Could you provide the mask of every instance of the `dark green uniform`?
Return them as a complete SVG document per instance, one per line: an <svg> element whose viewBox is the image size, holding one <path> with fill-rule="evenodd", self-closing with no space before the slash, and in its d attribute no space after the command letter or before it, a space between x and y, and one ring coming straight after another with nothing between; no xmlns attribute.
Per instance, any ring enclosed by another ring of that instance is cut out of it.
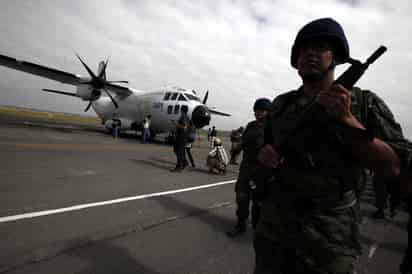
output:
<svg viewBox="0 0 412 274"><path fill-rule="evenodd" d="M230 163L233 164L237 164L237 159L242 150L241 146L242 136L242 131L239 129L235 129L237 130L232 130L230 137L231 144L230 157Z"/></svg>
<svg viewBox="0 0 412 274"><path fill-rule="evenodd" d="M251 121L247 126L242 136L241 143L243 152L243 156L240 167L237 181L235 185L237 208L236 214L239 220L246 221L249 215L249 206L251 198L251 189L250 182L255 173L257 165L257 157L259 150L264 144L264 122ZM257 221L258 210L254 202L252 205L252 224L255 225Z"/></svg>
<svg viewBox="0 0 412 274"><path fill-rule="evenodd" d="M408 225L407 223L408 240L407 244L408 243L400 268L401 273L404 274L412 273L412 194L409 194L405 199L409 216Z"/></svg>
<svg viewBox="0 0 412 274"><path fill-rule="evenodd" d="M289 128L297 118L310 99L305 96L302 89L278 96L274 101L272 112L265 129L265 141L279 149L285 160L276 174L276 183L270 185L269 192L262 205L261 214L255 237L256 268L254 273L297 273L348 274L353 272L355 261L362 251L360 245L355 191L363 175L363 168L330 124L321 123L321 119L310 119L293 137L287 134ZM405 148L402 130L385 103L374 93L353 88L352 93L352 112L361 123L369 129L373 129L377 137L389 144L397 153L403 162L409 161L411 152ZM285 136L290 136L286 144L282 142ZM277 147L282 143L282 148Z"/></svg>

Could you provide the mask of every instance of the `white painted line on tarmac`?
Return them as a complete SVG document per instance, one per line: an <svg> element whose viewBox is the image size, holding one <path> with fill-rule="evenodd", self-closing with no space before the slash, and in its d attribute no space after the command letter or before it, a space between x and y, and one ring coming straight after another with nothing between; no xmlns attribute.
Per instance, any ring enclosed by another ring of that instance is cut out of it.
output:
<svg viewBox="0 0 412 274"><path fill-rule="evenodd" d="M9 222L25 219L38 217L66 212L81 210L83 209L108 205L127 202L130 201L143 199L147 198L163 196L178 193L185 192L212 187L234 183L237 180L230 180L228 181L224 181L211 184L203 185L187 188L167 191L148 194L139 195L98 202L85 204L76 205L57 209L45 210L36 212L32 212L21 214L9 216L0 217L0 223L4 223Z"/></svg>

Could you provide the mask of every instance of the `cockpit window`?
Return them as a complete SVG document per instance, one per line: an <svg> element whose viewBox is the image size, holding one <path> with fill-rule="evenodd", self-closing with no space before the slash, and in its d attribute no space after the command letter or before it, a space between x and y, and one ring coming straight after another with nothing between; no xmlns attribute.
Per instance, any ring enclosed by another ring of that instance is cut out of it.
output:
<svg viewBox="0 0 412 274"><path fill-rule="evenodd" d="M164 96L163 100L169 100L169 99L171 95L171 93L170 92L166 92Z"/></svg>
<svg viewBox="0 0 412 274"><path fill-rule="evenodd" d="M187 99L181 94L179 94L178 101L187 101Z"/></svg>
<svg viewBox="0 0 412 274"><path fill-rule="evenodd" d="M171 100L176 100L176 99L178 95L178 93L173 93L171 97Z"/></svg>
<svg viewBox="0 0 412 274"><path fill-rule="evenodd" d="M188 93L185 93L186 97L190 100L192 100L200 102L200 99L198 97Z"/></svg>

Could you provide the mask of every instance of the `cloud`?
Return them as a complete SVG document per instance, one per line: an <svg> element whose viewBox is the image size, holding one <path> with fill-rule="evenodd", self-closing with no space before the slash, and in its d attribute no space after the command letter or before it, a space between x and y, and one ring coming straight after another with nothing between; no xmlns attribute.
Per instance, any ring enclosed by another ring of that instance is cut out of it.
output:
<svg viewBox="0 0 412 274"><path fill-rule="evenodd" d="M166 84L171 84L194 89L202 93L210 89L209 105L234 114L231 119L218 117L212 122L220 128L230 129L243 125L253 118L251 107L257 97L273 97L280 93L297 87L301 81L290 65L290 49L298 29L312 19L323 17L333 17L343 25L350 42L352 56L363 60L382 43L390 49L372 66L358 84L363 87L374 90L384 98L404 127L408 136L412 136L410 115L407 110L412 101L409 91L409 76L411 72L412 54L409 49L409 37L412 32L410 20L411 8L408 1L340 1L322 0L314 2L291 1L233 1L229 0L195 1L48 1L44 0L34 1L17 0L0 2L0 30L2 37L0 44L0 53L78 74L87 75L73 53L78 52L93 69L100 60L109 58L108 77L115 80L129 80L133 88L150 89ZM4 68L0 68L2 74L0 99L2 103L75 113L82 113L85 103L78 100L40 92L41 88L57 88L72 91L73 87L65 87L57 83Z"/></svg>

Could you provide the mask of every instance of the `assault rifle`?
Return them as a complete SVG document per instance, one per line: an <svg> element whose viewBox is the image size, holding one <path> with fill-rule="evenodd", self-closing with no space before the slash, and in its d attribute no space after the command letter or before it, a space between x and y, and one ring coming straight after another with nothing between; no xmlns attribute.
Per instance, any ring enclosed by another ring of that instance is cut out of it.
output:
<svg viewBox="0 0 412 274"><path fill-rule="evenodd" d="M294 121L293 125L289 126L289 131L285 134L283 139L277 141L274 148L282 155L284 151L288 151L287 142L297 134L304 124L305 124L315 117L322 117L323 120L331 119L322 106L317 101L315 97L311 102L309 102L298 118ZM346 70L335 80L334 84L339 84L349 90L351 90L356 82L360 79L369 66L379 58L387 49L385 46L381 46L363 63L356 59L348 58L347 62L352 65ZM337 133L349 139L358 138L370 140L375 135L369 130L364 130L348 126L338 121L333 121L334 127ZM264 196L267 187L265 184L276 172L276 170L263 167L259 167L253 179L255 186L256 197L259 201Z"/></svg>
<svg viewBox="0 0 412 274"><path fill-rule="evenodd" d="M387 49L385 46L381 46L363 63L356 59L348 58L347 62L352 65L346 70L335 80L334 84L340 84L348 90L351 90L356 82L360 79L368 67L380 57ZM288 134L285 134L284 138L277 146L281 147L293 136L297 133L302 126L315 116L318 117L329 117L329 116L321 105L319 105L315 96L312 100L302 112L291 128ZM373 133L368 131L348 126L334 120L335 128L336 129L349 138L364 138L371 139Z"/></svg>
<svg viewBox="0 0 412 274"><path fill-rule="evenodd" d="M351 65L343 74L339 76L337 80L336 79L335 84L340 84L349 90L353 88L354 84L360 79L368 67L380 57L387 49L385 46L380 46L366 61L365 63L362 63L358 60L353 59L348 57L348 61Z"/></svg>

